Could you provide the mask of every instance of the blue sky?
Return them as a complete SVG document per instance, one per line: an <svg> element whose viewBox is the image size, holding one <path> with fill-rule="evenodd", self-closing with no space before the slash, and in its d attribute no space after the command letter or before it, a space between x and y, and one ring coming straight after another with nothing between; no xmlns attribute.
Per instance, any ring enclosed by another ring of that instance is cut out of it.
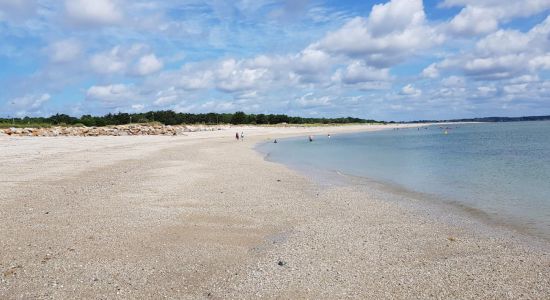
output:
<svg viewBox="0 0 550 300"><path fill-rule="evenodd" d="M60 112L74 115L171 109L180 112L218 112L281 113L304 116L352 116L389 120L434 119L487 116L550 115L550 0L425 0L360 1L282 0L242 0L232 1L210 0L157 1L153 0L0 0L0 116L46 116Z"/></svg>

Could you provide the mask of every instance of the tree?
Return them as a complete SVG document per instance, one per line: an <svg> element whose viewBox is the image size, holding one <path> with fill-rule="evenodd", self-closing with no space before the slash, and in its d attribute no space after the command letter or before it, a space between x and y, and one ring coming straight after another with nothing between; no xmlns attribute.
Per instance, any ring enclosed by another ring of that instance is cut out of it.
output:
<svg viewBox="0 0 550 300"><path fill-rule="evenodd" d="M238 112L236 112L231 119L231 123L234 124L244 124L246 120L246 115L244 112L240 111Z"/></svg>

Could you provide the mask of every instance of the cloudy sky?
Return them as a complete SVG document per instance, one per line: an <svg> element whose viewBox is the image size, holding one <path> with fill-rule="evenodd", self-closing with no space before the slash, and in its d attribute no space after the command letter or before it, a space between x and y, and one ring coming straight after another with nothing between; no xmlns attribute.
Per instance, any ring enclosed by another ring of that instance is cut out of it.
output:
<svg viewBox="0 0 550 300"><path fill-rule="evenodd" d="M394 0L390 1L346 0L170 0L0 0L0 116L46 116L59 112L75 115L171 109L180 112L218 112L281 113L304 116L353 116L389 120L434 119L485 116L550 115L550 0Z"/></svg>

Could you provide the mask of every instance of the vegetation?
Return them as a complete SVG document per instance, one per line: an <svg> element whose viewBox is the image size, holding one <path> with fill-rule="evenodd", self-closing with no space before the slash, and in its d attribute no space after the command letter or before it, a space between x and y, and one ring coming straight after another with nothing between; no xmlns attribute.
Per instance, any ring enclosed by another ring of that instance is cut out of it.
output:
<svg viewBox="0 0 550 300"><path fill-rule="evenodd" d="M338 124L361 123L380 123L375 121L349 117L345 118L312 118L292 117L281 114L247 114L243 112L229 113L210 113L202 114L178 113L168 110L166 111L152 111L144 113L137 113L131 114L125 113L109 114L102 116L98 116L84 115L79 118L70 116L65 114L58 114L48 117L0 118L0 128L4 127L47 127L59 125L74 126L95 126L122 125L132 123L144 123L157 122L166 125L191 124L280 124L284 123L291 124Z"/></svg>

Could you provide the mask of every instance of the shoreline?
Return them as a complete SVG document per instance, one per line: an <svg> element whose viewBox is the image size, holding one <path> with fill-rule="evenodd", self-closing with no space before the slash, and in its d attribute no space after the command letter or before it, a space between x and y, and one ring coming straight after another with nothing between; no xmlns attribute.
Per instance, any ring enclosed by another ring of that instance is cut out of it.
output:
<svg viewBox="0 0 550 300"><path fill-rule="evenodd" d="M338 170L333 170L314 167L299 166L271 159L268 151L260 149L261 145L270 142L260 142L255 148L262 156L267 161L283 165L294 171L303 175L320 185L344 185L355 186L360 184L386 191L392 194L400 195L406 198L411 198L423 203L419 205L423 208L428 208L431 210L440 210L452 209L456 215L465 218L473 218L477 221L486 226L497 231L503 231L507 234L512 236L516 234L524 235L526 240L533 239L531 242L540 243L540 239L544 242L550 242L550 237L549 233L530 228L518 221L508 220L501 220L480 208L474 207L455 199L445 198L441 196L413 190L397 183L389 182L370 177L351 174ZM284 139L295 139L298 137L292 136ZM353 134L353 132L342 134ZM321 175L316 174L314 173L321 173Z"/></svg>
<svg viewBox="0 0 550 300"><path fill-rule="evenodd" d="M393 202L388 194L361 186L320 187L309 179L283 165L266 161L253 147L268 138L326 132L327 128L307 129L247 128L245 141L236 142L231 131L201 132L175 137L142 136L118 137L0 138L4 157L0 157L0 229L0 298L248 298L443 298L545 298L550 292L550 254L547 249L521 243L521 239L479 234L459 224L446 224ZM330 128L330 132L345 132Z"/></svg>

